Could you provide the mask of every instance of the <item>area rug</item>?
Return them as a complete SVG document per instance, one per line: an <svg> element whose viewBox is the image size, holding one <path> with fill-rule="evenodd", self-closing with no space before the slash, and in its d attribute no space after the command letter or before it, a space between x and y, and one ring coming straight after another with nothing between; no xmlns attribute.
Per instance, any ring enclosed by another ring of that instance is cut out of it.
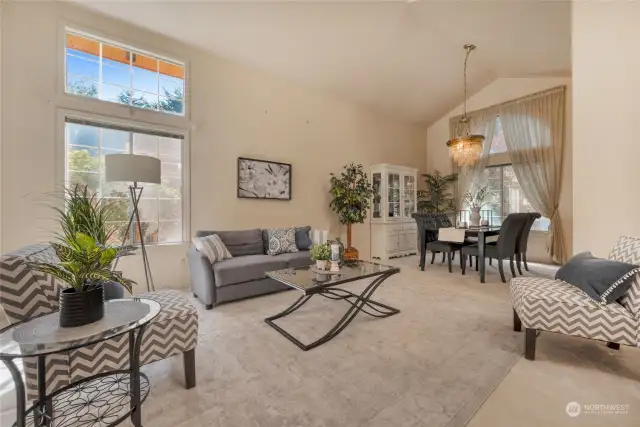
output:
<svg viewBox="0 0 640 427"><path fill-rule="evenodd" d="M416 257L396 262L403 271L385 282L375 294L375 299L401 309L398 315L383 319L360 315L336 339L305 353L267 325L263 319L282 310L298 298L295 290L222 305L209 311L200 310L200 340L197 349L197 387L186 391L182 385L182 361L178 357L143 368L151 378L152 390L143 408L143 424L159 427L229 426L233 427L342 426L401 426L458 427L464 425L522 354L522 335L511 330L511 311L506 284L501 283L493 270L489 271L487 283L481 284L476 274L447 273L446 267L435 264L422 273L415 267ZM321 336L345 313L348 304L315 297L300 310L278 323L304 342ZM355 282L348 288L355 292L366 284Z"/></svg>

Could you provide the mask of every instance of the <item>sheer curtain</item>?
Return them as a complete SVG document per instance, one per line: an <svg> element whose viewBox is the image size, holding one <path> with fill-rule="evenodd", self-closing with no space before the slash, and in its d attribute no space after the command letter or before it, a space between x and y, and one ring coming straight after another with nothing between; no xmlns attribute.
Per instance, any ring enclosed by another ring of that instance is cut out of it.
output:
<svg viewBox="0 0 640 427"><path fill-rule="evenodd" d="M481 179L489 161L489 157L495 126L497 114L497 108L489 108L468 113L470 129L470 134L480 134L485 136L482 155L472 166L462 167L454 165L454 169L458 174L458 178L456 186L456 198L458 210L462 209L462 201L465 193L473 188L473 184L482 185ZM466 131L466 125L459 122L460 116L451 119L450 124L450 131L451 137L464 135Z"/></svg>
<svg viewBox="0 0 640 427"><path fill-rule="evenodd" d="M554 262L564 262L566 259L561 222L558 210L561 183L564 134L565 87L560 87L534 96L525 98L499 106L499 114L506 143L516 176L525 196L536 210L551 220L547 250Z"/></svg>

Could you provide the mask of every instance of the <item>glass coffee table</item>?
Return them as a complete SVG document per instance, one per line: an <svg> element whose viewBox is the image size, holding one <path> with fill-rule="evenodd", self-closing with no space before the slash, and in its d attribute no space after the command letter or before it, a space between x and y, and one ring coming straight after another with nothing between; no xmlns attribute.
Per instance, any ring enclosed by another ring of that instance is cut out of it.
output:
<svg viewBox="0 0 640 427"><path fill-rule="evenodd" d="M287 269L267 272L266 276L289 286L302 292L301 296L290 306L276 315L266 318L265 322L304 351L312 349L329 341L338 335L357 315L361 311L373 317L384 318L397 314L400 310L370 299L381 284L389 277L400 272L400 268L359 260L357 261L348 261L341 267L339 272L323 271L317 270L315 266L293 269ZM349 302L350 307L341 319L324 336L309 344L304 344L281 327L274 323L275 320L285 317L299 309L315 295L319 295L332 300ZM347 283L368 278L372 279L371 283L358 295L339 286Z"/></svg>

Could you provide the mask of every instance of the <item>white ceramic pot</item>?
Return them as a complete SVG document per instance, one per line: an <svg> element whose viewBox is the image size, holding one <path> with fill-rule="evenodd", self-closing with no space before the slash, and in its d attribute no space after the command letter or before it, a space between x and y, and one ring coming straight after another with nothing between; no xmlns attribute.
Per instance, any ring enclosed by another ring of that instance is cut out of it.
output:
<svg viewBox="0 0 640 427"><path fill-rule="evenodd" d="M471 208L470 221L470 225L472 226L476 226L476 227L480 225L480 221L481 217L480 212L480 208L478 207L474 207L476 208Z"/></svg>
<svg viewBox="0 0 640 427"><path fill-rule="evenodd" d="M317 269L322 270L326 270L327 268L328 261L326 260L316 260L316 265Z"/></svg>

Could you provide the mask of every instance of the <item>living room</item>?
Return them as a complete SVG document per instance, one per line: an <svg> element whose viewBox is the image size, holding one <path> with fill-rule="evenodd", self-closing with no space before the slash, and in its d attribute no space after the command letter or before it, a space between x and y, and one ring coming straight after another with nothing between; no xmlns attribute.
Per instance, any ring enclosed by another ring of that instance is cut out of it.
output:
<svg viewBox="0 0 640 427"><path fill-rule="evenodd" d="M300 289L212 305L195 296L188 254L198 230L248 230L311 226L310 239L347 241L347 229L332 208L330 173L340 174L346 164L361 164L369 179L374 165L394 165L416 171L417 190L427 190L422 174L457 172L446 144L453 136L449 123L461 116L562 89L563 120L556 209L562 225L554 239L563 241L561 255L548 253L549 231L534 229L529 236L526 278L549 277L574 255L587 251L605 259L620 237L640 235L632 189L637 149L622 132L630 129L638 108L630 96L639 84L633 72L639 60L629 52L638 32L632 18L640 12L637 3L420 1L389 2L109 2L3 1L0 5L1 158L0 242L3 255L52 239L58 229L51 206L73 172L104 189L111 184L128 207L128 189L91 176L93 169L74 170L68 159L83 144L71 140L72 132L129 132L134 145L151 134L167 145L163 162L162 182L172 181L171 208L164 209L159 196L153 209L142 199L140 213L148 227L146 251L156 291L178 292L188 304L189 347L176 357L164 341L160 356L142 361L149 394L135 411L145 425L355 425L475 426L524 425L634 425L640 402L638 352L629 344L614 350L601 341L541 332L534 361L525 359L525 332L514 331L509 283L502 283L495 263L486 265L486 283L481 283L475 271L449 273L440 258L420 271L419 242L412 256L380 260L375 258L375 222L370 215L351 229L352 242L361 260L379 262L400 270L375 290L375 300L400 309L387 319L372 319L362 311L335 337L303 352L263 321L294 302ZM135 66L130 65L130 100L103 97L106 71L105 46L157 61L161 81L179 83L180 97L156 92L155 108L136 102ZM285 201L239 197L239 157L289 164L290 188ZM305 342L330 329L349 307L346 301L318 303L312 301L285 322ZM69 49L81 51L98 45L97 60L75 57L94 64L99 93L83 92L91 78L73 79ZM147 266L139 246L134 255L122 257L117 269L134 282L133 295L147 293ZM13 425L17 416L14 380L0 365L0 424ZM486 167L499 172L502 186L511 161L507 149L490 153ZM365 279L344 286L355 300L371 279ZM605 413L587 405L619 405L625 408ZM100 142L97 156L119 152ZM478 46L466 59L462 47L469 42ZM593 203L595 195L607 195L606 203ZM566 408L578 401L579 417ZM163 111L163 100L180 107ZM38 397L29 393L27 407Z"/></svg>

